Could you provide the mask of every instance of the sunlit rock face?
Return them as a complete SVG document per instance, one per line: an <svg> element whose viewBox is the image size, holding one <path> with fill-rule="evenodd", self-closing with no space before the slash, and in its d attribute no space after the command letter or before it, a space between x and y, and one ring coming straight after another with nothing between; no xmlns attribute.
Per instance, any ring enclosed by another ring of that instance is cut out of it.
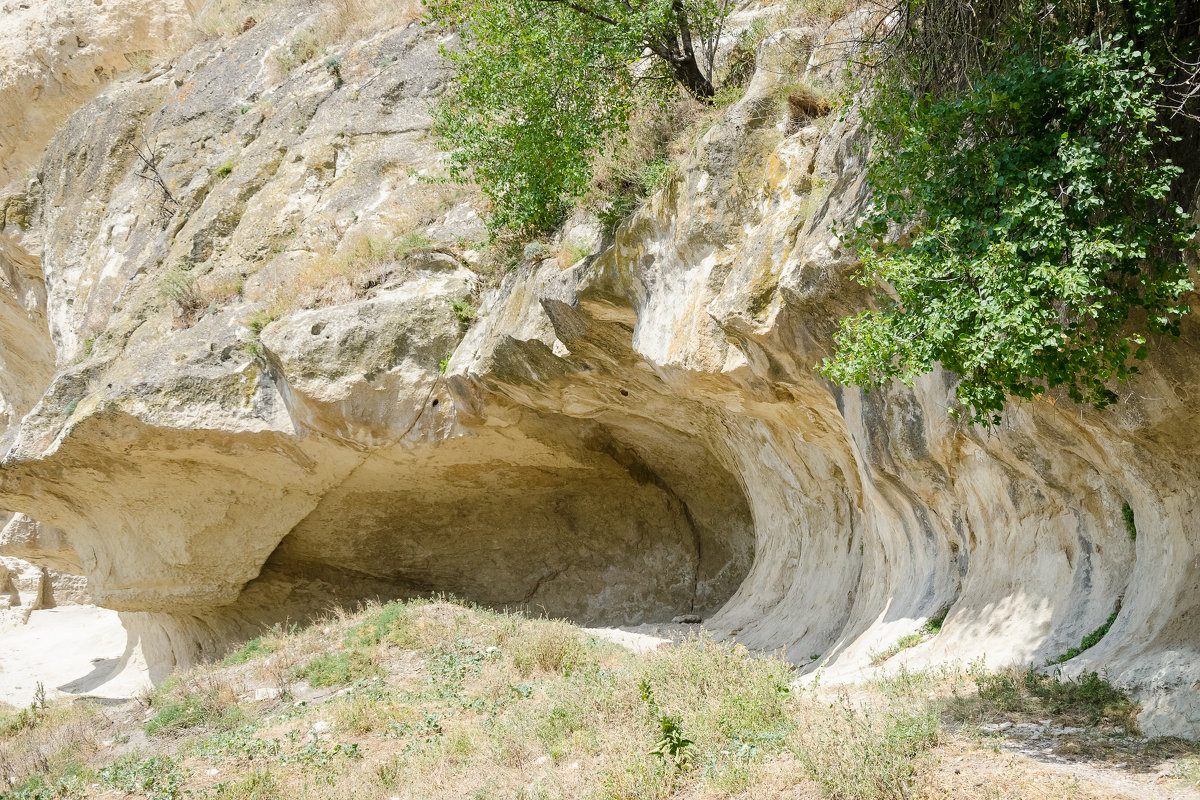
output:
<svg viewBox="0 0 1200 800"><path fill-rule="evenodd" d="M868 200L862 169L867 140L855 116L791 120L777 87L799 75L827 81L836 69L821 46L847 31L787 30L767 40L749 93L700 139L672 182L576 265L533 259L494 279L475 273L463 242L479 235L478 198L422 179L438 170L427 107L444 85L438 34L415 24L391 27L339 48L339 76L316 61L283 69L277 53L319 12L289 5L232 40L198 43L160 73L119 80L72 114L44 149L34 186L20 190L18 235L5 225L1 394L10 409L0 477L0 503L26 520L0 538L0 553L83 572L96 602L119 611L155 674L219 653L266 622L303 619L333 604L444 591L478 602L600 624L653 622L699 613L713 632L756 648L774 649L836 681L867 676L872 654L944 613L942 632L884 666L984 659L991 665L1044 664L1120 613L1100 643L1062 666L1067 675L1097 669L1140 694L1147 733L1200 731L1197 495L1200 338L1192 325L1178 342L1157 342L1147 368L1118 406L1099 414L1057 398L1011 407L1001 428L985 433L947 417L955 377L944 373L867 394L833 385L815 372L840 318L870 302L854 278L855 260L830 229L855 218ZM137 148L151 147L168 201ZM355 246L372 254L369 267L348 273Z"/></svg>

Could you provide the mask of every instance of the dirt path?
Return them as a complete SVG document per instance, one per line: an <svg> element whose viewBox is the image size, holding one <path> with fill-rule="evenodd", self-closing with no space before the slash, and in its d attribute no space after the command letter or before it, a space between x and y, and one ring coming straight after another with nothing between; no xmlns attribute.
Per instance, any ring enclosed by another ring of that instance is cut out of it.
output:
<svg viewBox="0 0 1200 800"><path fill-rule="evenodd" d="M26 625L0 630L0 702L19 707L28 705L33 699L39 682L44 685L47 698L86 695L108 698L125 698L133 696L150 684L145 668L136 655L123 664L127 637L116 612L91 606L65 606L57 608L33 611Z"/></svg>

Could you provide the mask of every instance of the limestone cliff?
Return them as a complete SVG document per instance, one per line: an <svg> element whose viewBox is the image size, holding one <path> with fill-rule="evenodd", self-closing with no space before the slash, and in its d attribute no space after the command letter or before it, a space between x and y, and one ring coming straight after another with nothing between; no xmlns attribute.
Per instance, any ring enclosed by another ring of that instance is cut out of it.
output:
<svg viewBox="0 0 1200 800"><path fill-rule="evenodd" d="M867 201L861 167L866 138L853 114L795 126L776 88L788 79L828 77L837 30L787 29L766 41L748 94L699 141L670 184L575 265L532 257L491 284L474 271L471 244L482 235L474 195L427 179L439 166L427 108L443 84L437 35L394 8L366 29L319 41L330 23L321 5L279 5L232 38L202 40L161 68L119 77L59 127L30 180L1 196L0 264L4 271L0 389L10 421L0 476L0 504L64 535L38 546L26 527L21 558L78 563L97 602L118 610L156 673L216 653L265 622L297 618L333 602L439 591L592 623L636 623L700 613L711 630L755 648L783 648L807 670L850 680L895 639L948 612L940 635L892 659L912 664L984 658L992 665L1044 663L1119 613L1101 643L1063 665L1068 674L1097 668L1140 694L1147 733L1200 732L1200 582L1197 502L1200 335L1189 323L1180 342L1156 342L1148 369L1119 405L1101 414L1058 399L1010 407L1003 427L988 434L946 416L954 378L946 374L868 394L833 385L814 372L839 318L868 302L831 224L852 219Z"/></svg>

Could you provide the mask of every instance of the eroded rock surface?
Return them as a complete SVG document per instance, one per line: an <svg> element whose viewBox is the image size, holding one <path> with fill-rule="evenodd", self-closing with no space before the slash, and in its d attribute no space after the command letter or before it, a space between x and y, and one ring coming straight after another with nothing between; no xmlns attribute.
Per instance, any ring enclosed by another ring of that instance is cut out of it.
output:
<svg viewBox="0 0 1200 800"><path fill-rule="evenodd" d="M788 30L766 41L751 90L697 145L674 180L577 265L531 259L490 288L460 255L480 233L474 198L422 179L438 170L427 107L442 85L437 34L412 24L379 31L365 41L329 45L341 62L336 76L318 60L284 69L277 53L320 12L290 5L231 41L201 43L153 79L119 82L74 114L46 149L37 187L21 200L29 292L3 287L13 317L41 331L31 368L0 394L17 410L0 472L0 502L66 537L6 536L32 558L77 560L98 603L118 610L155 674L218 653L265 622L302 618L332 603L442 591L594 624L660 622L697 613L713 631L850 681L896 639L947 613L940 635L894 657L891 664L984 658L992 665L1040 663L1062 653L1119 611L1103 641L1063 666L1068 674L1097 669L1141 694L1147 733L1200 731L1197 490L1198 333L1190 323L1179 342L1157 342L1148 369L1117 408L1098 414L1057 398L1010 408L1003 428L985 434L946 416L954 378L946 373L869 394L832 385L814 372L839 318L868 302L831 224L853 219L867 200L861 165L866 138L855 117L791 120L777 88L797 76L826 81L835 69L822 46L846 31ZM167 190L149 178L134 145L148 146ZM21 332L0 323L6 357Z"/></svg>

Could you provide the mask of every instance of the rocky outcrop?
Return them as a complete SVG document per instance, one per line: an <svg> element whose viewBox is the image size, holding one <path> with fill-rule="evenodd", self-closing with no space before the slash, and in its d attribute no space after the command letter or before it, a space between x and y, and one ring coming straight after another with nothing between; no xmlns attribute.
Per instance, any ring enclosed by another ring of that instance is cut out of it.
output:
<svg viewBox="0 0 1200 800"><path fill-rule="evenodd" d="M0 556L0 631L25 623L33 611L65 605L75 605L87 603L86 579L80 576L42 568L17 558Z"/></svg>
<svg viewBox="0 0 1200 800"><path fill-rule="evenodd" d="M1002 428L984 433L945 415L955 379L946 373L869 394L833 385L814 372L839 318L868 302L831 224L853 219L866 201L861 165L866 138L854 116L792 119L779 89L786 79L828 80L836 66L821 45L840 34L789 29L766 42L752 88L697 144L673 181L577 265L531 259L490 286L470 268L468 238L479 235L473 197L421 178L438 174L426 103L440 90L439 43L418 25L382 30L364 42L328 44L337 74L318 59L286 69L280 50L313 25L317 10L292 5L229 42L203 43L152 80L121 82L73 115L49 146L27 212L42 245L46 325L59 365L36 406L13 433L0 469L0 502L66 535L99 603L118 610L156 673L217 653L264 622L300 618L333 603L440 591L593 623L637 623L699 613L713 631L753 647L782 648L807 670L850 681L895 640L946 614L941 634L893 658L892 664L985 658L990 665L1045 663L1118 614L1101 643L1063 665L1068 674L1097 668L1141 694L1148 733L1193 733L1200 728L1197 592L1197 328L1177 342L1157 342L1148 368L1120 405L1101 414L1057 398L1011 407Z"/></svg>
<svg viewBox="0 0 1200 800"><path fill-rule="evenodd" d="M147 70L172 39L186 29L190 16L187 0L159 0L144 3L55 0L33 3L5 0L0 6L6 45L0 53L0 151L0 191L39 161L43 148L67 117L117 76L140 67Z"/></svg>
<svg viewBox="0 0 1200 800"><path fill-rule="evenodd" d="M0 2L0 23L6 45L0 53L0 340L0 428L10 428L36 404L53 375L57 356L48 334L37 203L40 196L39 164L47 144L68 116L123 73L140 78L155 66L157 59L186 36L191 15L187 0L166 0L148 3L105 3L89 0L52 0L36 3ZM43 570L15 562L12 557L29 552L34 536L0 535L0 553L7 553L8 575L15 576L7 580L13 597L38 598L42 589L31 587L47 578ZM60 586L59 596L80 598L79 578L57 577L52 582ZM51 533L47 558L54 562L65 546ZM27 610L43 601L12 600L13 605ZM6 581L0 578L0 593Z"/></svg>

